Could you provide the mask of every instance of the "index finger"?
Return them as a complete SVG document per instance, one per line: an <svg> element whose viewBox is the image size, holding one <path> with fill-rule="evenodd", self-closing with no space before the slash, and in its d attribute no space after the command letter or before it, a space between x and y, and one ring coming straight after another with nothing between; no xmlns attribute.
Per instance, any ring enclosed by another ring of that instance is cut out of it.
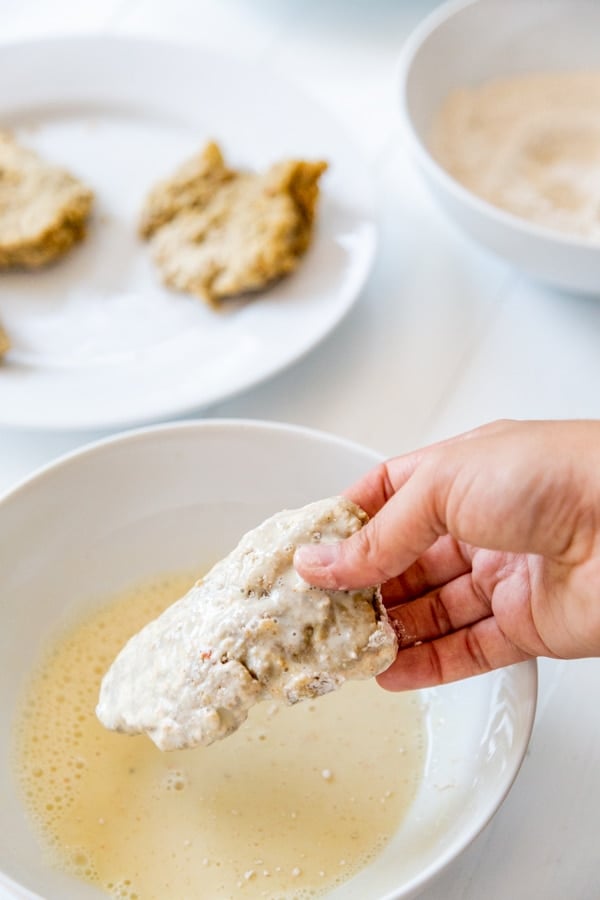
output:
<svg viewBox="0 0 600 900"><path fill-rule="evenodd" d="M361 479L344 491L343 495L361 507L372 518L406 482L411 476L423 454L423 451L416 451L405 456L396 457L383 462L367 472Z"/></svg>
<svg viewBox="0 0 600 900"><path fill-rule="evenodd" d="M385 671L376 677L380 686L391 691L415 690L444 684L470 677L532 658L532 656L510 641L500 629L495 619L491 616L432 641L399 650L395 662Z"/></svg>
<svg viewBox="0 0 600 900"><path fill-rule="evenodd" d="M343 491L343 495L357 504L372 518L408 480L424 456L436 448L506 430L507 422L500 420L431 444L406 454L388 459L373 468L347 489Z"/></svg>

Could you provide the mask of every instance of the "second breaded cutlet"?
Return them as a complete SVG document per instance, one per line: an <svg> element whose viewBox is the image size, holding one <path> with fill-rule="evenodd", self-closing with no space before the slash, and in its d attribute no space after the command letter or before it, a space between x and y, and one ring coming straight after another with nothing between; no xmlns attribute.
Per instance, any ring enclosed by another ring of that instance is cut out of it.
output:
<svg viewBox="0 0 600 900"><path fill-rule="evenodd" d="M153 255L165 283L170 287L197 295L214 304L228 297L257 291L294 270L311 242L319 192L318 180L328 165L323 161L285 160L274 165L264 173L237 171L227 167L217 144L209 143L200 154L184 164L170 180L163 181L150 194L143 210L140 227L142 235L151 239Z"/></svg>

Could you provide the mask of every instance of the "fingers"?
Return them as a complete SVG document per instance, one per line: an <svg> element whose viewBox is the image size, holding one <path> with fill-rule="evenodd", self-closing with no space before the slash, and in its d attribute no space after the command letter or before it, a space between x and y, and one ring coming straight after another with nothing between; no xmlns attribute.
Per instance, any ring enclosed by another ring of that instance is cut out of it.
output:
<svg viewBox="0 0 600 900"><path fill-rule="evenodd" d="M299 574L309 583L327 589L355 589L385 582L407 569L416 559L435 543L445 527L437 512L436 504L445 491L436 489L433 483L433 474L426 460L422 460L412 475L365 526L348 539L335 543L302 546L296 551L294 563Z"/></svg>
<svg viewBox="0 0 600 900"><path fill-rule="evenodd" d="M385 461L369 471L357 482L345 491L344 495L362 508L370 517L374 516L403 485L412 474L423 453L418 451L407 455Z"/></svg>
<svg viewBox="0 0 600 900"><path fill-rule="evenodd" d="M445 533L445 521L441 513L452 478L452 467L440 468L437 463L440 448L459 445L484 433L504 429L504 423L495 423L380 464L346 491L346 495L373 517L368 524L351 538L335 544L307 545L297 551L294 561L297 571L309 583L327 589L343 589L360 588L385 582L407 569ZM409 596L418 583L424 589L442 582L445 576L435 574L435 564L449 554L450 558L445 560L448 578L456 577L468 568L453 544L450 540L432 552L420 577L416 567L398 586L399 592Z"/></svg>
<svg viewBox="0 0 600 900"><path fill-rule="evenodd" d="M435 443L407 454L389 459L367 472L361 479L344 491L344 495L361 506L372 518L381 508L407 481L425 455L436 449L485 435L487 436L505 431L513 423L503 420L499 420Z"/></svg>
<svg viewBox="0 0 600 900"><path fill-rule="evenodd" d="M504 552L538 554L559 559L580 560L589 554L593 520L586 497L584 480L578 479L573 461L580 456L587 429L574 450L568 433L553 423L505 423L500 422L382 465L348 493L376 515L356 534L341 543L306 546L298 551L295 562L299 574L308 582L327 589L359 588L388 581L404 572L442 536L450 533L458 543ZM553 442L559 442L559 453Z"/></svg>
<svg viewBox="0 0 600 900"><path fill-rule="evenodd" d="M389 609L388 613L399 638L400 648L412 645L416 641L431 641L490 616L491 610L491 602L482 592L475 587L471 574L468 573L450 582L439 589L417 599Z"/></svg>
<svg viewBox="0 0 600 900"><path fill-rule="evenodd" d="M392 666L376 678L380 686L391 691L415 690L444 684L483 673L532 658L531 656L508 640L499 628L494 618L490 617L433 641L401 650Z"/></svg>
<svg viewBox="0 0 600 900"><path fill-rule="evenodd" d="M418 559L406 571L385 584L382 590L386 605L390 606L419 597L440 586L455 579L471 570L471 556L469 548L454 540L449 534L441 537Z"/></svg>

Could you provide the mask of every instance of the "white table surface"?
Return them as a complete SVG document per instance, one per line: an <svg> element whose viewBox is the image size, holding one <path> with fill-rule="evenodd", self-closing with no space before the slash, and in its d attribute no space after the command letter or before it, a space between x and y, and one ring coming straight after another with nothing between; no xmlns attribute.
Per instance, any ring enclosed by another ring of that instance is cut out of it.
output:
<svg viewBox="0 0 600 900"><path fill-rule="evenodd" d="M438 4L431 0L105 0L0 0L0 41L78 32L129 33L191 41L265 62L294 79L345 123L373 166L382 234L376 266L362 297L340 328L302 361L268 383L211 409L207 414L222 417L249 417L298 423L346 436L391 455L497 417L600 417L600 302L553 292L531 282L468 242L446 221L433 204L405 152L395 111L396 63L403 40L417 21ZM600 899L600 714L600 660L567 663L542 661L539 707L531 747L511 794L484 833L422 896L428 900L592 900ZM35 469L99 434L17 432L0 429L0 492Z"/></svg>

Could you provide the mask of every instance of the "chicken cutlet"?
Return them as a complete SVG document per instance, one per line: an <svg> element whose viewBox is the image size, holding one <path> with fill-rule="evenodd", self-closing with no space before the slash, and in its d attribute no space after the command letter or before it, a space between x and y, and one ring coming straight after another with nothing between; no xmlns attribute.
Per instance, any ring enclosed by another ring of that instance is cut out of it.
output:
<svg viewBox="0 0 600 900"><path fill-rule="evenodd" d="M8 335L0 323L0 362L3 356L7 353L11 346L10 341Z"/></svg>
<svg viewBox="0 0 600 900"><path fill-rule="evenodd" d="M33 269L43 266L61 257L76 243L83 239L93 199L93 192L69 172L46 162L35 152L18 144L10 134L0 131L0 269L20 268Z"/></svg>
<svg viewBox="0 0 600 900"><path fill-rule="evenodd" d="M234 550L220 562L183 597L131 639L116 658L102 682L96 715L107 728L128 733L146 733L162 751L209 744L232 733L244 722L252 705L268 699L290 704L317 697L340 687L346 680L370 678L390 666L396 656L397 640L381 599L380 587L348 591L327 591L307 585L292 565L295 549L303 543L340 541L358 531L369 518L358 506L344 498L335 496L295 510L279 512L245 535Z"/></svg>
<svg viewBox="0 0 600 900"><path fill-rule="evenodd" d="M171 179L161 182L149 195L140 219L140 234L151 241L153 256L165 284L179 291L191 293L215 304L229 297L258 291L295 270L311 242L319 193L319 178L328 166L322 161L286 160L275 164L264 173L237 171L226 165L219 147L212 141L196 156L184 164Z"/></svg>

